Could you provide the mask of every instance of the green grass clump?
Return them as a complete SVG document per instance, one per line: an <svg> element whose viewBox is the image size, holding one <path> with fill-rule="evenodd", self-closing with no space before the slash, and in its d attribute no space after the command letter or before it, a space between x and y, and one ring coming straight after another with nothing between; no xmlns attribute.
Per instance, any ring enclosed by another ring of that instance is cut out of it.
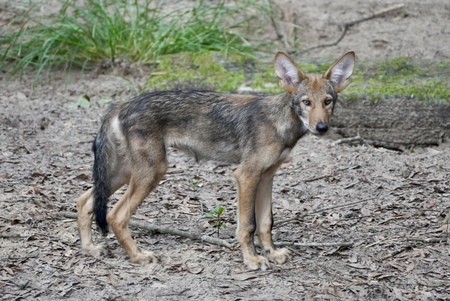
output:
<svg viewBox="0 0 450 301"><path fill-rule="evenodd" d="M400 57L385 61L380 62L376 69L377 69L378 73L383 75L390 76L413 76L417 75L419 70L419 66L414 63L411 58L407 57Z"/></svg>
<svg viewBox="0 0 450 301"><path fill-rule="evenodd" d="M163 13L160 7L153 5L152 0L139 1L135 0L87 0L78 5L76 1L61 0L62 7L56 15L47 18L36 17L37 4L20 17L25 21L21 29L17 31L8 26L0 38L0 69L11 67L12 74L21 73L31 67L37 68L38 74L45 69L49 70L55 66L63 66L67 68L73 66L83 67L92 62L115 59L119 57L130 61L151 62L162 55L185 52L216 51L224 53L251 53L255 51L243 36L231 31L242 24L237 16L241 11L237 5L224 5L225 1L220 1L215 4L200 0L191 8L177 10L170 13Z"/></svg>

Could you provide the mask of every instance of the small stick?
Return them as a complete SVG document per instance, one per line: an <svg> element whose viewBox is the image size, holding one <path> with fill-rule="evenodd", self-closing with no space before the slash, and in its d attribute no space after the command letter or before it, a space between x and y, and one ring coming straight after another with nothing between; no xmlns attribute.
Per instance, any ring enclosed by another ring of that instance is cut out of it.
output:
<svg viewBox="0 0 450 301"><path fill-rule="evenodd" d="M415 244L409 243L411 244L407 247L413 247L418 244L421 243L441 243L445 242L445 238L441 237L424 238L416 237L396 237L398 238L394 238L383 240L377 241L363 247L366 249L372 247L376 245L389 244L387 243L391 244L397 241L401 241L404 240L408 242L414 242ZM394 255L394 256L398 254L398 253Z"/></svg>
<svg viewBox="0 0 450 301"><path fill-rule="evenodd" d="M214 238L209 236L187 231L180 230L166 227L162 227L152 224L144 222L138 221L130 221L129 225L136 228L142 229L153 232L163 234L168 234L188 238L194 240L198 240L206 242L212 244L226 247L230 249L234 249L233 245L226 241L218 238ZM72 218L76 219L78 214L70 212L61 212L61 215L68 218Z"/></svg>
<svg viewBox="0 0 450 301"><path fill-rule="evenodd" d="M397 256L397 255L402 253L408 250L412 249L412 246L409 245L409 246L402 247L401 249L394 251L387 255L379 259L378 261L383 261L390 258Z"/></svg>
<svg viewBox="0 0 450 301"><path fill-rule="evenodd" d="M359 136L345 138L339 139L337 140L332 143L332 146L336 146L340 144L357 142L364 142L364 139L362 138L358 135Z"/></svg>
<svg viewBox="0 0 450 301"><path fill-rule="evenodd" d="M352 26L362 22L367 21L380 16L400 9L404 7L404 3L401 3L378 11L370 15L363 16L361 17L345 23L339 26L339 27L342 31L341 35L335 42L327 44L323 44L312 47L301 51L302 53L310 51L314 49L335 46L343 39L348 29Z"/></svg>
<svg viewBox="0 0 450 301"><path fill-rule="evenodd" d="M315 242L311 243L307 243L287 242L274 242L274 245L278 247L284 247L288 246L297 247L349 247L353 246L354 242L345 242L325 243L321 243Z"/></svg>
<svg viewBox="0 0 450 301"><path fill-rule="evenodd" d="M326 178L331 177L330 175L322 175L324 176L320 176L304 180L305 183L313 182L319 180Z"/></svg>
<svg viewBox="0 0 450 301"><path fill-rule="evenodd" d="M2 233L4 234L0 234L0 238L29 238L33 235L32 234L28 234L14 233L13 233Z"/></svg>
<svg viewBox="0 0 450 301"><path fill-rule="evenodd" d="M390 7L383 9L380 10L370 15L366 15L351 21L347 22L342 25L344 27L350 27L356 24L364 22L383 15L400 9L404 7L404 3L399 3L401 4L394 5Z"/></svg>
<svg viewBox="0 0 450 301"><path fill-rule="evenodd" d="M162 234L168 234L188 238L194 240L198 240L206 242L212 244L226 247L233 250L233 246L228 242L222 239L212 237L192 232L186 231L165 227L156 226L156 225L140 221L130 221L130 226L137 228L146 230Z"/></svg>
<svg viewBox="0 0 450 301"><path fill-rule="evenodd" d="M406 237L407 242L408 241L412 241L420 243L441 243L445 242L445 238L443 237L426 238L410 237Z"/></svg>
<svg viewBox="0 0 450 301"><path fill-rule="evenodd" d="M306 216L316 214L325 211L333 210L334 209L343 207L347 207L360 203L369 201L374 199L377 197L373 197L375 198L366 199L353 202L335 206L325 208L305 213L295 217L289 219L283 220L276 222L274 222L274 226L280 226L289 222L294 221L300 220Z"/></svg>

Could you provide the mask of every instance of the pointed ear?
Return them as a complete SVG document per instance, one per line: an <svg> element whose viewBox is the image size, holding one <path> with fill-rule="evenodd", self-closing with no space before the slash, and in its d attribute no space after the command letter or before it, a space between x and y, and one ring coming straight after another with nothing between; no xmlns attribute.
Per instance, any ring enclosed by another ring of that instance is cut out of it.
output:
<svg viewBox="0 0 450 301"><path fill-rule="evenodd" d="M275 73L279 79L279 84L287 93L293 93L298 90L298 86L305 76L289 55L283 52L278 52L275 57L274 62Z"/></svg>
<svg viewBox="0 0 450 301"><path fill-rule="evenodd" d="M324 78L329 80L337 93L341 92L349 84L348 79L352 74L354 66L355 60L355 54L352 50L343 55L330 67L324 75Z"/></svg>

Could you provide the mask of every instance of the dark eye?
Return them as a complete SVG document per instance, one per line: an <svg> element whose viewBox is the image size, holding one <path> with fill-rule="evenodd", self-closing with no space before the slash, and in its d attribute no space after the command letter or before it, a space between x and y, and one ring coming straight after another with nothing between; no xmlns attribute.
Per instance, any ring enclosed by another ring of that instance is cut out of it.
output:
<svg viewBox="0 0 450 301"><path fill-rule="evenodd" d="M332 103L332 98L326 98L324 103L325 103L326 106Z"/></svg>
<svg viewBox="0 0 450 301"><path fill-rule="evenodd" d="M303 99L303 103L307 106L310 106L311 105L311 101L307 99Z"/></svg>

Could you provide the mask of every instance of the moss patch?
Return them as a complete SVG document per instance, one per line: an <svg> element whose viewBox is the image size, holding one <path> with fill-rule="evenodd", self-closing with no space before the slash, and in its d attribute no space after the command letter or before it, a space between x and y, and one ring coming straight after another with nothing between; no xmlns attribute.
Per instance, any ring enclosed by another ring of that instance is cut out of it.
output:
<svg viewBox="0 0 450 301"><path fill-rule="evenodd" d="M436 63L427 63L417 64L410 58L402 57L386 61L374 63L359 63L352 77L352 84L341 94L350 99L368 98L372 100L376 100L384 98L402 97L415 98L427 101L444 101L446 102L450 100L450 85L449 81L450 73L450 64L444 62Z"/></svg>
<svg viewBox="0 0 450 301"><path fill-rule="evenodd" d="M233 54L226 56L217 52L209 51L194 53L184 53L164 56L159 60L148 81L148 87L155 90L175 90L190 89L211 90L225 92L231 92L236 91L240 88L258 93L265 93L269 94L280 93L283 91L278 84L278 80L275 74L273 65L271 61L267 61L261 62L247 55L237 54ZM327 68L328 64L302 64L302 71L314 73L323 73Z"/></svg>
<svg viewBox="0 0 450 301"><path fill-rule="evenodd" d="M242 55L234 54L227 57L214 52L206 52L190 53L191 52L173 55L169 55L162 57L153 71L148 81L148 86L153 89L162 90L180 90L185 89L189 90L196 89L202 90L229 91L234 91L244 82L245 78L243 67L244 61L246 57Z"/></svg>
<svg viewBox="0 0 450 301"><path fill-rule="evenodd" d="M163 56L149 78L148 85L151 89L164 90L198 89L231 92L244 88L252 92L273 94L282 92L271 61L260 61L245 55L235 54L226 57L215 52L201 52ZM351 80L351 85L343 91L342 96L351 99L367 98L373 100L385 98L402 97L415 98L427 101L450 101L450 62L428 63L417 64L412 59L403 57L381 62L358 62ZM300 62L299 64L305 73L316 73L323 74L332 62L316 62L310 63Z"/></svg>

